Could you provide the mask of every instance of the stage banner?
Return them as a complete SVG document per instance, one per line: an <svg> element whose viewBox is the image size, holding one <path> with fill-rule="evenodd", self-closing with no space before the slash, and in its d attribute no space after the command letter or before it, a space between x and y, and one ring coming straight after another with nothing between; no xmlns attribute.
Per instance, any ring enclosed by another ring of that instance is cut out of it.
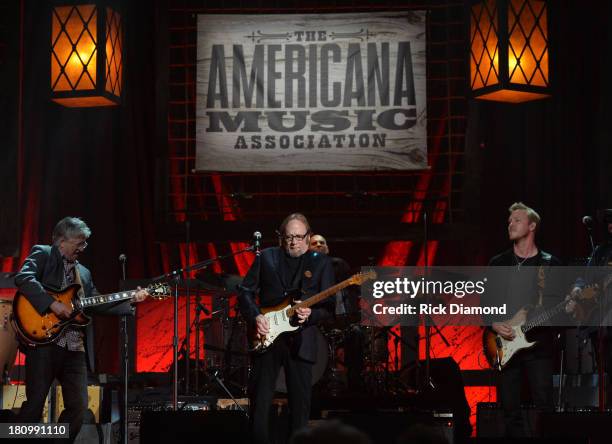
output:
<svg viewBox="0 0 612 444"><path fill-rule="evenodd" d="M379 13L282 15L199 15L197 22L196 170L228 172L359 171L388 170L411 170L427 168L426 93L426 52L425 11Z"/></svg>

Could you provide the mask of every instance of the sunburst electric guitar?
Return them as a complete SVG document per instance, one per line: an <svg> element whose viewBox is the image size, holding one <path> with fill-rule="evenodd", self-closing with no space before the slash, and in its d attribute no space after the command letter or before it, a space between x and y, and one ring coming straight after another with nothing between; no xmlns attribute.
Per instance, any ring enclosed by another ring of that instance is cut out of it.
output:
<svg viewBox="0 0 612 444"><path fill-rule="evenodd" d="M368 280L376 279L376 274L373 270L365 273L358 273L343 281L301 302L294 304L291 296L287 297L283 302L275 306L259 308L261 312L269 321L270 329L269 333L265 336L258 335L254 325L249 332L251 347L251 351L263 352L268 349L279 336L285 333L293 332L299 329L301 325L295 321L296 310L299 308L307 308L335 294L341 290L351 285L360 285Z"/></svg>
<svg viewBox="0 0 612 444"><path fill-rule="evenodd" d="M48 294L58 301L63 303L72 309L72 313L69 319L60 319L51 310L40 316L38 312L22 293L17 292L13 300L12 323L21 341L29 346L49 344L57 340L62 331L70 325L81 327L88 325L92 319L82 311L86 308L130 299L134 297L138 290L134 290L82 298L76 297L81 285L73 284L60 291L55 291L45 287ZM167 284L152 284L145 289L151 298L162 299L168 297L171 293Z"/></svg>
<svg viewBox="0 0 612 444"><path fill-rule="evenodd" d="M564 311L567 304L571 299L594 300L598 290L598 286L584 288L579 295L570 298L559 303L550 309L540 312L535 316L531 318L527 319L528 310L524 308L520 310L507 322L513 328L515 335L514 339L508 340L499 335L490 328L485 328L483 334L483 351L486 358L491 367L501 371L509 362L515 354L522 350L527 349L535 345L536 341L528 341L526 334L534 328L542 326L549 320L560 313Z"/></svg>

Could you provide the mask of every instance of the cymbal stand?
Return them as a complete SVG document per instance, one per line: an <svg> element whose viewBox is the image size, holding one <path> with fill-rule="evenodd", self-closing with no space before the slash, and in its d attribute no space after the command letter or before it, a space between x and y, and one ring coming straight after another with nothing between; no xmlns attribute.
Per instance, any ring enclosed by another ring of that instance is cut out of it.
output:
<svg viewBox="0 0 612 444"><path fill-rule="evenodd" d="M219 373L218 369L211 372L205 371L209 377L212 376L212 377L232 400L239 410L246 415L247 419L249 417L248 413L237 401L229 389L225 385L218 375Z"/></svg>
<svg viewBox="0 0 612 444"><path fill-rule="evenodd" d="M200 360L200 321L200 316L202 309L201 305L201 301L199 289L196 289L196 294L195 298L196 306L195 323L196 327L195 350L195 393L199 395L199 382Z"/></svg>
<svg viewBox="0 0 612 444"><path fill-rule="evenodd" d="M202 269L216 262L250 251L255 251L255 246L250 246L241 250L229 254L208 259L184 268L179 268L159 276L152 278L153 283L174 281L175 289L174 293L173 316L174 331L173 338L173 387L172 406L174 411L178 411L178 349L179 345L178 322L178 295L179 283L183 275L192 271Z"/></svg>

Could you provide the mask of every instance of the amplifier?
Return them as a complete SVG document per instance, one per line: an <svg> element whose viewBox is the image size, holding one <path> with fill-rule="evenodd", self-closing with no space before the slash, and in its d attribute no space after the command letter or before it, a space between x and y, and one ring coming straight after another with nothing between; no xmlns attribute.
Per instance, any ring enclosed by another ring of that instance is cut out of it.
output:
<svg viewBox="0 0 612 444"><path fill-rule="evenodd" d="M166 398L168 397L158 398L149 397L144 401L128 404L128 442L131 444L139 444L140 440L141 417L147 412L173 413L173 403ZM214 409L217 401L216 397L202 396L179 396L177 404L179 412L208 411Z"/></svg>
<svg viewBox="0 0 612 444"><path fill-rule="evenodd" d="M20 385L3 385L0 394L0 406L2 410L11 410L16 413L17 413L23 403L26 399L26 386L22 384ZM47 397L44 407L41 422L45 423L49 423L52 419L49 414L49 397Z"/></svg>
<svg viewBox="0 0 612 444"><path fill-rule="evenodd" d="M26 385L3 385L0 394L0 405L2 409L12 410L16 410L20 408L22 404L26 399ZM49 395L46 399L42 417L42 423L56 422L64 408L63 395L62 397L61 386L57 385L55 388L55 406L51 412L49 411L50 402ZM100 407L102 399L102 391L100 386L88 386L88 407L93 413L95 418L95 422L99 422L100 416Z"/></svg>
<svg viewBox="0 0 612 444"><path fill-rule="evenodd" d="M90 385L87 387L88 393L88 408L94 415L96 424L100 422L100 408L102 401L102 395L103 391L101 387L96 385ZM64 404L61 386L56 386L56 400L53 418L56 422L64 408Z"/></svg>

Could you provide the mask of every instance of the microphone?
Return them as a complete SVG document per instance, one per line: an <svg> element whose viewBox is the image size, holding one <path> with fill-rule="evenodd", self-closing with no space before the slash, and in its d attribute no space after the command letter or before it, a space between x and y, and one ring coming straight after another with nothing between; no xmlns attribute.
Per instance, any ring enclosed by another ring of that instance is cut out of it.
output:
<svg viewBox="0 0 612 444"><path fill-rule="evenodd" d="M123 253L122 252L119 256L118 260L120 261L122 269L122 275L124 282L126 279L126 268L127 256Z"/></svg>
<svg viewBox="0 0 612 444"><path fill-rule="evenodd" d="M584 226L585 225L588 235L590 242L591 250L591 254L591 258L595 249L592 233L592 229L593 219L590 215L586 215L582 218L582 222Z"/></svg>
<svg viewBox="0 0 612 444"><path fill-rule="evenodd" d="M257 231L256 230L253 234L254 243L254 247L256 255L259 255L260 253L261 241L262 236L261 232Z"/></svg>

